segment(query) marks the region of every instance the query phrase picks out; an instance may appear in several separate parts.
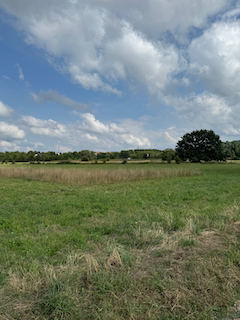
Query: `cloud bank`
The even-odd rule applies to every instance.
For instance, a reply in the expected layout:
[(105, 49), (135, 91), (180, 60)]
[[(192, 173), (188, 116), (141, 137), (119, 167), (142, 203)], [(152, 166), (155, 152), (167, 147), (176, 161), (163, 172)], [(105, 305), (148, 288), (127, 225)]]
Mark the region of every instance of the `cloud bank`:
[[(46, 116), (41, 119), (37, 116), (24, 115), (18, 123), (22, 130), (38, 136), (49, 137), (83, 148), (88, 145), (104, 150), (138, 147), (156, 147), (159, 139), (162, 143), (161, 147), (167, 147), (167, 142), (172, 148), (180, 136), (188, 131), (201, 128), (212, 129), (227, 139), (238, 138), (240, 131), (240, 105), (239, 101), (240, 71), (240, 19), (240, 5), (239, 1), (215, 0), (174, 0), (170, 1), (160, 0), (139, 0), (137, 4), (135, 0), (93, 0), (89, 2), (81, 0), (37, 0), (33, 2), (29, 0), (0, 0), (0, 5), (10, 16), (14, 17), (12, 24), (22, 35), (27, 44), (42, 51), (49, 64), (61, 74), (70, 78), (73, 83), (88, 91), (111, 97), (113, 103), (129, 95), (143, 94), (148, 97), (149, 105), (153, 104), (158, 111), (159, 120), (165, 116), (164, 107), (169, 108), (168, 122), (161, 129), (157, 126), (151, 127), (153, 120), (145, 121), (124, 115), (121, 119), (104, 121), (100, 110), (94, 115), (88, 105), (75, 101), (58, 91), (50, 89), (31, 92), (31, 96), (36, 103), (55, 102), (81, 112), (80, 119), (72, 123), (59, 122)], [(0, 116), (11, 116), (12, 109), (0, 102)], [(20, 80), (25, 80), (21, 67), (17, 65)]]

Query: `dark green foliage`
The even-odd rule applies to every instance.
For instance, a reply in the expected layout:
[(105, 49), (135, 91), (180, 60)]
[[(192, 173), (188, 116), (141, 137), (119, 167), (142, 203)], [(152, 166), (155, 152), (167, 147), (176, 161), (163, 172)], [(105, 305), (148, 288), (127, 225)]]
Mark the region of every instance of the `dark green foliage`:
[(240, 145), (239, 141), (234, 141), (230, 142), (226, 141), (227, 142), (222, 143), (223, 150), (224, 152), (224, 156), (233, 160), (239, 160), (240, 158)]
[(176, 153), (173, 149), (167, 148), (169, 149), (165, 149), (162, 154), (162, 159), (163, 161), (167, 161), (170, 164), (172, 160), (174, 160)]
[[(46, 152), (34, 151), (28, 151), (27, 153), (15, 151), (11, 152), (0, 152), (0, 161), (3, 165), (6, 161), (25, 162), (39, 162), (62, 161), (75, 161), (79, 160), (86, 161), (90, 161), (98, 159), (101, 160), (106, 159), (107, 161), (117, 159), (125, 159), (129, 158), (134, 159), (149, 159), (147, 158), (156, 159), (161, 159), (162, 157), (163, 151), (155, 149), (138, 149), (134, 150), (125, 150), (118, 152), (98, 152), (87, 150), (77, 151), (64, 153), (51, 151)], [(166, 150), (171, 150), (175, 155), (175, 151), (171, 149)], [(172, 156), (172, 161), (174, 158)]]
[(130, 157), (130, 152), (128, 151), (121, 151), (120, 153), (120, 157), (121, 159), (125, 159)]
[(181, 160), (179, 156), (176, 156), (175, 159), (176, 164), (180, 164), (181, 162)]
[(199, 130), (189, 133), (185, 134), (180, 141), (178, 141), (176, 149), (177, 154), (181, 159), (185, 161), (185, 160), (189, 159), (190, 162), (200, 162), (201, 160), (208, 161), (214, 160), (221, 161), (225, 160), (222, 147), (222, 143), (218, 135), (215, 134), (213, 130)]
[(127, 160), (126, 159), (122, 161), (122, 164), (126, 164), (127, 162)]

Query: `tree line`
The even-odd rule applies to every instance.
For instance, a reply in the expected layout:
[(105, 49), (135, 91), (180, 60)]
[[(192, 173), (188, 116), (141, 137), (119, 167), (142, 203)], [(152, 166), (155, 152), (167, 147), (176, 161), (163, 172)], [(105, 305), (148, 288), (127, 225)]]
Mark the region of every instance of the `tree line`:
[(135, 150), (123, 150), (119, 152), (97, 152), (89, 150), (76, 151), (72, 152), (62, 153), (57, 153), (53, 151), (44, 152), (36, 151), (32, 151), (24, 152), (14, 151), (10, 152), (8, 151), (4, 152), (0, 152), (0, 162), (4, 163), (5, 162), (33, 162), (66, 161), (72, 161), (76, 160), (81, 161), (85, 161), (100, 160), (105, 161), (117, 159), (123, 160), (124, 159), (137, 159), (135, 160), (144, 159), (151, 159), (174, 160), (176, 154), (175, 150), (171, 149), (160, 150), (154, 149), (137, 149)]
[(111, 160), (118, 159), (122, 160), (127, 159), (135, 160), (147, 159), (151, 160), (160, 159), (169, 163), (173, 160), (182, 161), (190, 160), (192, 162), (198, 162), (202, 160), (208, 161), (213, 160), (226, 160), (224, 159), (240, 160), (240, 141), (225, 142), (221, 142), (218, 136), (215, 135), (213, 131), (201, 130), (184, 135), (180, 141), (178, 142), (175, 150), (169, 148), (164, 150), (152, 149), (141, 149), (123, 150), (119, 152), (98, 152), (87, 150), (78, 151), (63, 153), (57, 153), (53, 151), (44, 152), (36, 151), (21, 152), (17, 151), (12, 151), (0, 152), (0, 162), (2, 163), (13, 162), (11, 163), (20, 162), (30, 162), (34, 163), (56, 161), (72, 161), (76, 160), (81, 161), (95, 161), (100, 160), (104, 162)]

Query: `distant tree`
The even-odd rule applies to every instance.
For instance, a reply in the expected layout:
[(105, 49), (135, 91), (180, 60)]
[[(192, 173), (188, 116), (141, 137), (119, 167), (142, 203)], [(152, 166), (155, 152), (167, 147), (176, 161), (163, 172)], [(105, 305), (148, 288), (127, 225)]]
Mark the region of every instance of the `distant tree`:
[(170, 164), (173, 159), (174, 161), (174, 159), (176, 155), (176, 154), (175, 150), (174, 150), (170, 148), (166, 149), (165, 149), (162, 154), (162, 159), (163, 161), (167, 161)]
[(27, 157), (28, 161), (34, 161), (35, 159), (35, 152), (31, 150), (29, 152), (28, 150)]
[(218, 135), (215, 134), (213, 130), (199, 130), (189, 133), (185, 134), (180, 141), (178, 141), (176, 148), (176, 152), (180, 159), (185, 160), (189, 159), (190, 162), (199, 162), (202, 160), (206, 161), (215, 160), (221, 160), (219, 161), (225, 160), (222, 147), (222, 143)]
[(86, 161), (93, 160), (95, 155), (96, 154), (92, 151), (88, 150), (83, 150), (79, 152), (79, 158), (80, 158), (84, 161)]
[(121, 159), (125, 159), (130, 157), (130, 151), (121, 150), (123, 151), (120, 152), (120, 157)]
[(97, 154), (97, 159), (106, 159), (107, 157), (107, 153), (102, 152)]

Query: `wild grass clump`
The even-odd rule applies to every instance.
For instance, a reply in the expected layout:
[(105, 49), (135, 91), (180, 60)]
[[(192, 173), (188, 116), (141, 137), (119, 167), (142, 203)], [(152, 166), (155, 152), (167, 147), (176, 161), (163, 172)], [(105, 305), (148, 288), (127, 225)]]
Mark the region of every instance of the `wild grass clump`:
[(0, 168), (0, 176), (10, 178), (32, 179), (33, 180), (41, 181), (58, 183), (76, 186), (101, 184), (110, 183), (119, 183), (152, 179), (157, 179), (179, 177), (185, 177), (198, 176), (203, 173), (199, 170), (175, 169), (166, 169), (162, 170), (158, 169), (127, 169), (105, 170), (70, 170), (54, 168), (49, 169), (43, 168), (19, 167), (17, 168)]
[[(127, 246), (120, 245), (113, 241), (103, 241), (89, 253), (82, 251), (73, 251), (67, 255), (64, 262), (54, 265), (48, 264), (41, 266), (39, 270), (31, 271), (15, 268), (15, 271), (10, 270), (8, 280), (9, 285), (2, 290), (3, 314), (7, 314), (7, 310), (11, 309), (11, 316), (5, 318), (8, 319), (79, 319), (130, 319), (166, 319), (202, 319), (226, 319), (227, 307), (231, 304), (240, 284), (240, 272), (235, 260), (239, 258), (239, 252), (236, 258), (229, 254), (229, 244), (219, 241), (213, 245), (205, 247), (206, 243), (212, 238), (213, 234), (204, 232), (194, 240), (183, 239), (184, 234), (183, 230), (168, 236), (170, 243), (175, 244), (168, 247), (162, 245), (163, 232), (158, 224), (152, 224), (145, 242), (141, 249), (133, 248), (129, 251)], [(159, 247), (149, 247), (150, 235), (158, 239)], [(148, 232), (145, 224), (143, 234)], [(131, 260), (132, 264), (128, 263), (127, 255)], [(11, 297), (11, 300), (7, 301), (6, 296)]]

